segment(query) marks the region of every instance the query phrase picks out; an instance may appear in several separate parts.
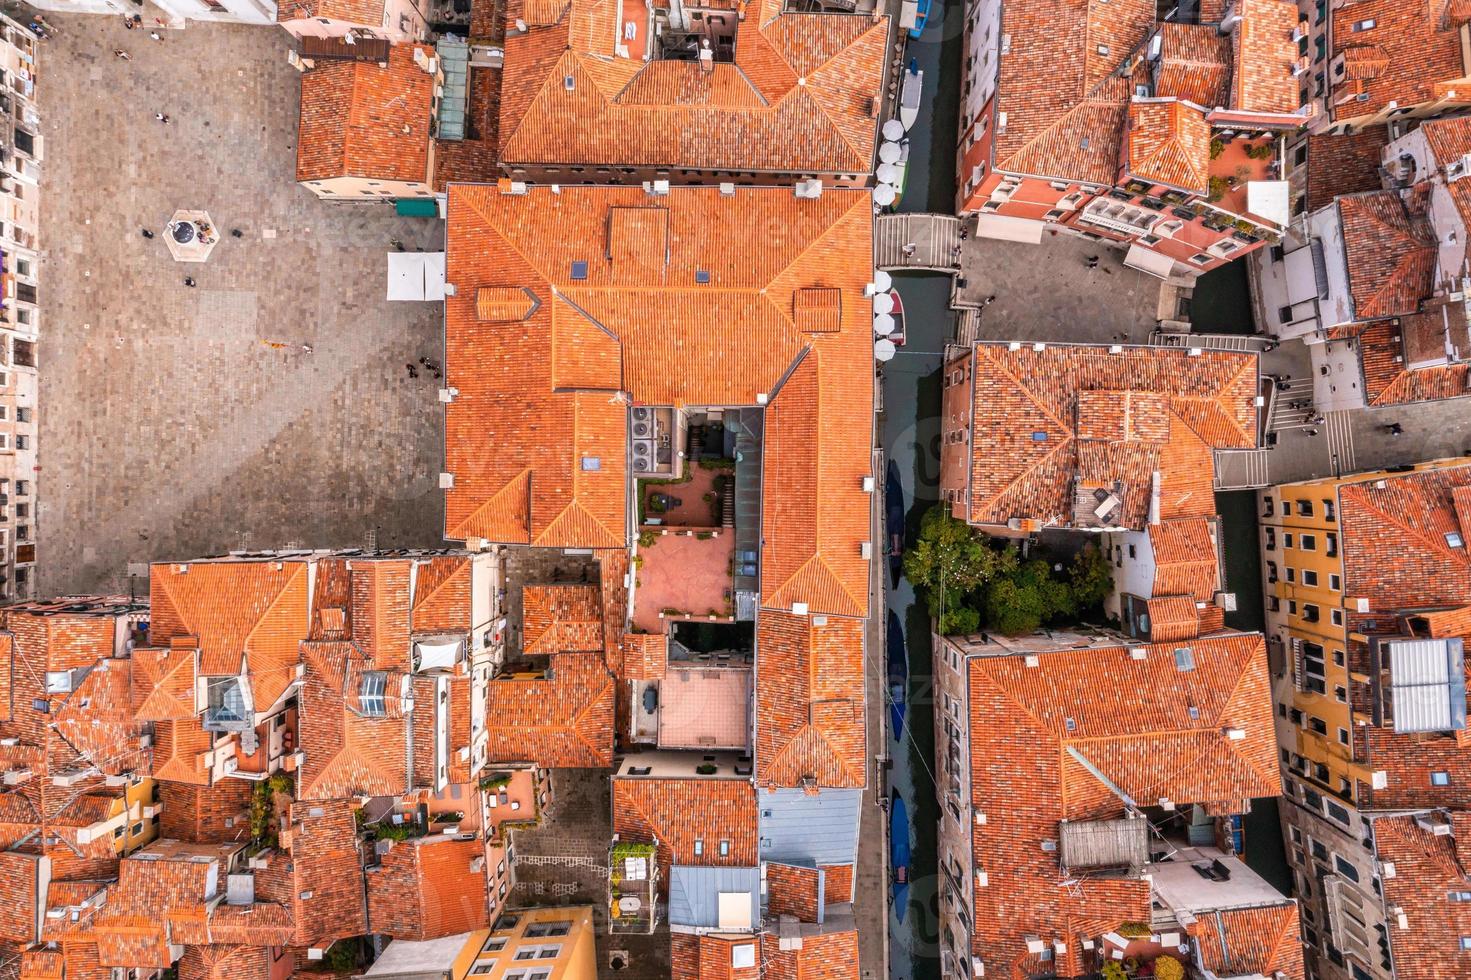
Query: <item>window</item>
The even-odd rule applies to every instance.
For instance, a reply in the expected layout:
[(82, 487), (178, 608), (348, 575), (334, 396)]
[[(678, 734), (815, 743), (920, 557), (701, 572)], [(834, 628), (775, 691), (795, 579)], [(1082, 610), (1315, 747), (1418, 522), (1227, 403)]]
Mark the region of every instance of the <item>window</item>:
[(1305, 586), (1318, 586), (1318, 573), (1314, 570), (1308, 569), (1304, 569), (1302, 573), (1302, 584)]
[(1329, 499), (1323, 499), (1322, 502), (1324, 510), (1324, 516), (1327, 521), (1336, 521), (1336, 516), (1335, 509), (1333, 500)]
[(495, 952), (503, 950), (508, 940), (504, 937), (493, 937), (486, 942), (483, 951), (491, 952)]
[(1297, 511), (1299, 516), (1309, 517), (1313, 516), (1313, 504), (1311, 500), (1303, 499), (1297, 500)]
[(1311, 849), (1313, 857), (1326, 863), (1329, 859), (1329, 853), (1323, 843), (1317, 840), (1311, 840)]
[(1326, 735), (1327, 728), (1326, 724), (1323, 720), (1313, 716), (1309, 716), (1309, 726), (1311, 730), (1320, 735)]
[(730, 852), (730, 841), (727, 839), (722, 839), (719, 843), (719, 854), (723, 857), (728, 856)]
[(1296, 580), (1296, 569), (1288, 566), (1285, 570), (1285, 578), (1288, 583), (1294, 583)]
[(1320, 611), (1318, 606), (1314, 604), (1304, 604), (1303, 609), (1303, 617), (1305, 622), (1315, 623), (1320, 620)]
[(1352, 27), (1352, 31), (1356, 33), (1371, 30), (1378, 24), (1375, 18), (1367, 18), (1353, 23)]
[(1188, 646), (1175, 649), (1174, 654), (1175, 664), (1177, 670), (1182, 672), (1194, 670), (1195, 664), (1193, 656), (1193, 652)]
[(1347, 703), (1347, 692), (1345, 688), (1341, 686), (1335, 686), (1334, 691), (1335, 699), (1341, 703)]
[(1432, 771), (1430, 775), (1430, 782), (1432, 786), (1443, 787), (1450, 785), (1450, 774), (1446, 771)]
[(1326, 535), (1326, 555), (1329, 557), (1336, 557), (1338, 553), (1337, 540), (1337, 535), (1331, 532)]
[(1329, 578), (1329, 589), (1333, 591), (1341, 591), (1341, 578), (1339, 574), (1335, 573), (1330, 573)]
[(1347, 729), (1340, 727), (1337, 730), (1337, 737), (1340, 744), (1347, 745), (1349, 744), (1349, 733)]
[(1268, 550), (1275, 550), (1276, 546), (1276, 533), (1275, 528), (1268, 526), (1264, 529), (1265, 539), (1265, 548)]
[(1294, 535), (1290, 532), (1284, 532), (1283, 537), (1283, 544), (1284, 548), (1289, 549), (1293, 548), (1294, 544)]
[(522, 961), (535, 959), (539, 957), (539, 947), (532, 946), (519, 949), (515, 954), (514, 959), (518, 961)]
[(703, 840), (697, 839), (694, 843), (693, 853), (697, 856), (703, 855)]
[(363, 674), (359, 695), (359, 713), (365, 716), (380, 717), (385, 714), (385, 706), (384, 697), (387, 675), (385, 671), (370, 671)]
[(1333, 625), (1338, 626), (1343, 625), (1343, 613), (1341, 609), (1335, 608), (1330, 610), (1330, 618)]
[(571, 924), (571, 920), (558, 920), (560, 921), (538, 922), (532, 923), (527, 926), (524, 935), (528, 937), (538, 938), (543, 937), (557, 937), (569, 935)]
[(1323, 805), (1325, 813), (1340, 824), (1346, 827), (1350, 824), (1350, 817), (1347, 809), (1336, 803), (1330, 800), (1324, 800)]
[(477, 961), (471, 971), (471, 975), (487, 975), (493, 972), (496, 966), (496, 960), (488, 960), (484, 961)]
[(1447, 897), (1450, 902), (1459, 902), (1464, 903), (1471, 902), (1471, 891), (1453, 891), (1448, 893)]
[(1299, 536), (1299, 549), (1306, 551), (1316, 551), (1316, 535), (1304, 533)]

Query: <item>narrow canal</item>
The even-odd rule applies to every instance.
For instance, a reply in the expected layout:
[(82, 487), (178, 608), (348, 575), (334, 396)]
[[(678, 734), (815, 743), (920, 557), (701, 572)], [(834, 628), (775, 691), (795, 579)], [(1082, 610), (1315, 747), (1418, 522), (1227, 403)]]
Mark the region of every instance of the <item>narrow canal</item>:
[[(929, 980), (940, 977), (936, 839), (939, 811), (932, 771), (934, 754), (931, 648), (928, 615), (907, 581), (902, 579), (888, 592), (887, 615), (902, 633), (908, 676), (902, 731), (890, 733), (891, 787), (907, 813), (910, 888), (890, 912), (891, 951), (889, 969), (892, 980)], [(954, 319), (948, 304), (951, 284), (949, 276), (905, 274), (894, 277), (906, 310), (907, 343), (883, 369), (884, 416), (881, 439), (902, 493), (906, 540), (912, 540), (924, 511), (938, 500), (939, 458), (940, 365), (944, 344), (954, 336)], [(907, 54), (925, 74), (924, 103), (910, 134), (909, 164), (901, 211), (953, 213), (964, 0), (934, 0), (923, 36), (909, 41)]]

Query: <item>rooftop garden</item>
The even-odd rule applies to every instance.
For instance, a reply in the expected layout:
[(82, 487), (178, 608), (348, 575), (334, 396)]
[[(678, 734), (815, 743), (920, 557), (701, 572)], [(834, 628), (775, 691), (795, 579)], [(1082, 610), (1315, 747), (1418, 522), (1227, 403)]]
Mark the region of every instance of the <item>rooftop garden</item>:
[(1007, 635), (1024, 635), (1041, 627), (1073, 625), (1096, 616), (1112, 587), (1111, 571), (1100, 550), (1091, 543), (1064, 562), (1053, 562), (1036, 551), (1024, 558), (1014, 543), (996, 541), (952, 516), (945, 505), (935, 505), (924, 515), (915, 546), (904, 554), (904, 573), (924, 598), (941, 634), (970, 634), (984, 629)]

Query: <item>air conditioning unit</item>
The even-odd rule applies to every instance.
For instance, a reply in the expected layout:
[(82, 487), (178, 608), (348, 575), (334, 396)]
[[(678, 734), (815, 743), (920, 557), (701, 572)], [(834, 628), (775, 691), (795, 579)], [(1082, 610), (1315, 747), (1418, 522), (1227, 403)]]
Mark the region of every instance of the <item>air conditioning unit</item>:
[(655, 467), (655, 442), (650, 438), (635, 438), (632, 443), (632, 457), (633, 469), (635, 474), (651, 472)]

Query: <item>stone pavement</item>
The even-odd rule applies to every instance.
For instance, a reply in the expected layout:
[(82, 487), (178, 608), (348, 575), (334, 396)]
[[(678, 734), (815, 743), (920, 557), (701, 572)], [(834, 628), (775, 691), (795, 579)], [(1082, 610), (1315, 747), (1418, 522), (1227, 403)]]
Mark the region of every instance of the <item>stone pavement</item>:
[[(1069, 235), (1047, 235), (1036, 245), (980, 238), (972, 233), (962, 245), (960, 281), (955, 299), (960, 306), (976, 306), (994, 294), (996, 301), (982, 310), (978, 336), (982, 340), (1027, 340), (1092, 343), (1113, 342), (1125, 333), (1130, 343), (1145, 343), (1158, 320), (1162, 280), (1123, 266), (1119, 250)], [(1095, 255), (1101, 259), (1097, 270), (1086, 269), (1086, 258)]]
[[(113, 17), (55, 15), (59, 33), (41, 49), (39, 93), (44, 141), (40, 371), (40, 587), (42, 594), (126, 588), (125, 563), (278, 546), (436, 546), (442, 536), (442, 412), (428, 372), (410, 383), (404, 363), (443, 355), (439, 305), (386, 302), (385, 253), (394, 238), (414, 249), (442, 248), (440, 222), (397, 218), (383, 207), (322, 204), (293, 181), (300, 76), (286, 63), (289, 35), (275, 28), (195, 23), (156, 42)], [(172, 263), (163, 242), (164, 222), (177, 207), (207, 209), (222, 236), (206, 265)], [(143, 226), (161, 237), (146, 242)]]

